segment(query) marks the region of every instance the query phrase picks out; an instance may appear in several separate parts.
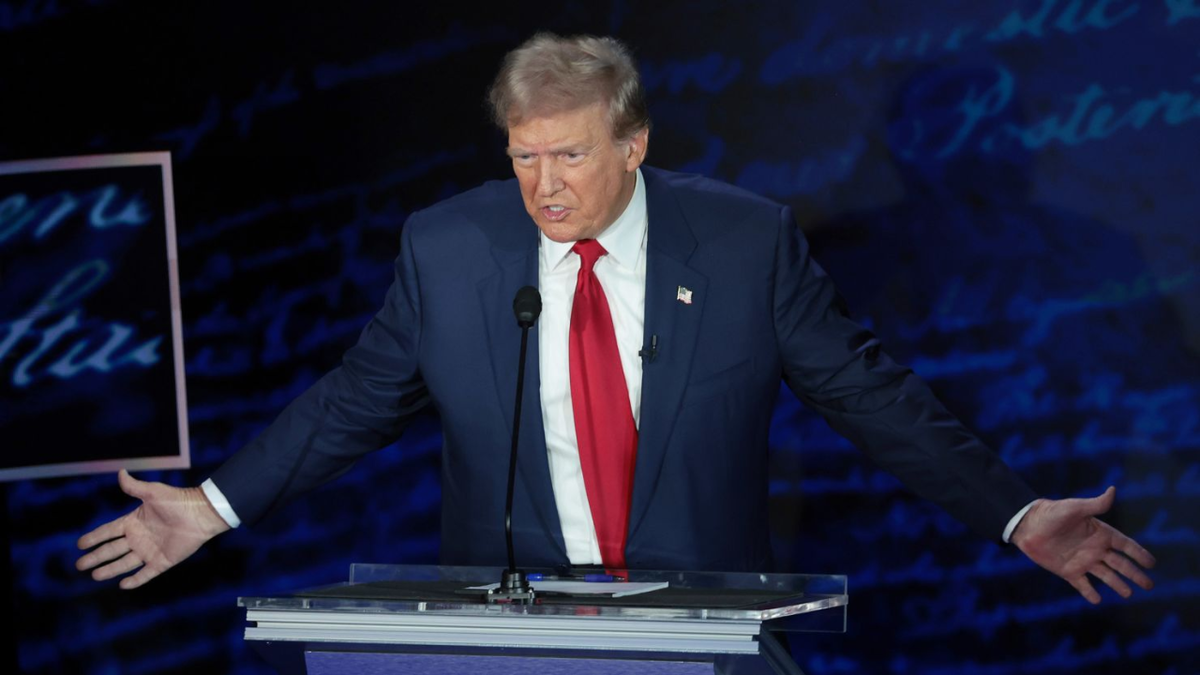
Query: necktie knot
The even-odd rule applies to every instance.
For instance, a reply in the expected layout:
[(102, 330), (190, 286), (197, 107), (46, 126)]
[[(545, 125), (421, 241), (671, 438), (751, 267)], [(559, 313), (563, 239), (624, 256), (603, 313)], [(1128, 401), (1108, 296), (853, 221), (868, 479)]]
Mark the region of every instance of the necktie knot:
[(572, 250), (580, 257), (581, 261), (582, 270), (589, 273), (598, 259), (607, 253), (603, 246), (595, 239), (578, 240), (573, 246)]

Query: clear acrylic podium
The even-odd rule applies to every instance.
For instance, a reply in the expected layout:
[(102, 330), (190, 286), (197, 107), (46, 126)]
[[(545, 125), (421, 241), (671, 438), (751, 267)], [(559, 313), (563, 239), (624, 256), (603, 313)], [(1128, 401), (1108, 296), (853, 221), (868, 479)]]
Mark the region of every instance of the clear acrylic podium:
[[(237, 602), (248, 611), (245, 638), (280, 674), (369, 675), (388, 673), (533, 673), (540, 675), (606, 675), (610, 673), (652, 673), (656, 675), (803, 675), (787, 651), (785, 633), (799, 631), (844, 632), (847, 600), (846, 576), (629, 571), (630, 582), (668, 582), (668, 588), (626, 597), (542, 597), (536, 605), (485, 604), (482, 592), (464, 589), (498, 581), (501, 568), (354, 564), (348, 582), (277, 597), (245, 597)], [(554, 570), (525, 569), (554, 575)]]

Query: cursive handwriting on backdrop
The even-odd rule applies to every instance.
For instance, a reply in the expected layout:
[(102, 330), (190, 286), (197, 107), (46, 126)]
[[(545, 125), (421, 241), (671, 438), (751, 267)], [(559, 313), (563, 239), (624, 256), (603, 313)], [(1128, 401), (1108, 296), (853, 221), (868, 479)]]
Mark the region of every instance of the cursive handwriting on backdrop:
[[(160, 361), (161, 335), (140, 339), (135, 327), (123, 321), (89, 317), (85, 301), (102, 287), (111, 276), (112, 262), (102, 257), (92, 257), (74, 266), (49, 284), (40, 299), (14, 317), (0, 317), (0, 378), (7, 377), (15, 388), (25, 388), (44, 378), (71, 379), (88, 370), (107, 373), (120, 368), (152, 366)], [(35, 242), (43, 242), (53, 233), (63, 228), (79, 227), (98, 237), (125, 228), (143, 228), (152, 218), (151, 210), (138, 194), (126, 194), (117, 184), (107, 184), (93, 191), (62, 191), (36, 200), (19, 191), (0, 198), (0, 249), (25, 237)]]

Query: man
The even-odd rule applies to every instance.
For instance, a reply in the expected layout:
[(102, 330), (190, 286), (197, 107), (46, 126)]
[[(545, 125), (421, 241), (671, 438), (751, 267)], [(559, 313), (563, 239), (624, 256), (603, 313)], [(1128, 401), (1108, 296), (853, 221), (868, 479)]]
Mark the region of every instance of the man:
[(779, 378), (878, 463), (984, 536), (1013, 542), (1036, 562), (1064, 578), (1092, 603), (1100, 600), (1086, 575), (1092, 574), (1126, 597), (1132, 592), (1122, 576), (1149, 590), (1150, 553), (1094, 517), (1111, 507), (1113, 489), (1094, 499), (1051, 501), (1037, 496), (940, 405), (921, 381), (882, 352), (878, 340), (846, 317), (830, 280), (810, 258), (789, 209), (715, 181), (644, 168), (650, 126), (635, 65), (623, 46), (609, 38), (536, 36), (507, 56), (490, 94), (497, 122), (507, 132), (516, 181), (487, 184), (413, 215), (404, 228), (394, 281), (384, 306), (337, 368), (289, 406), (273, 426), (219, 469), (201, 488), (179, 489), (120, 476), (122, 489), (144, 502), (132, 513), (81, 537), (79, 567), (101, 580), (134, 571), (119, 584), (132, 589), (162, 573), (228, 527), (260, 519), (281, 502), (345, 471), (360, 455), (388, 444), (424, 405), (436, 405), (443, 421), (443, 561), (456, 564), (499, 564), (504, 553), (502, 518), (519, 333), (508, 307), (517, 288), (537, 284), (546, 305), (534, 335), (513, 520), (517, 557), (524, 566), (571, 564), (664, 569), (763, 570), (771, 565), (766, 527), (767, 431)]

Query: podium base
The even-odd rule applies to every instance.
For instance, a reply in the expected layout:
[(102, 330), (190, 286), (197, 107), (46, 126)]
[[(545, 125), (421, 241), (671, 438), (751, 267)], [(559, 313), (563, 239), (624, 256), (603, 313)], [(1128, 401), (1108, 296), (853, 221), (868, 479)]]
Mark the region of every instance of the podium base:
[(582, 658), (466, 655), (458, 654), (382, 654), (378, 653), (342, 654), (323, 652), (307, 652), (306, 657), (307, 675), (360, 675), (364, 673), (413, 674), (439, 673), (445, 675), (476, 675), (480, 673), (499, 675), (527, 675), (532, 672), (541, 675), (611, 675), (629, 673), (644, 673), (650, 675), (714, 675), (713, 664), (701, 662)]
[(473, 675), (477, 673), (559, 675), (607, 675), (628, 674), (663, 675), (805, 675), (786, 650), (768, 629), (758, 636), (758, 654), (647, 654), (609, 651), (556, 649), (552, 650), (503, 648), (461, 648), (452, 652), (420, 646), (403, 647), (374, 645), (332, 645), (285, 641), (255, 641), (250, 644), (281, 675), (340, 675), (444, 673), (450, 675)]

